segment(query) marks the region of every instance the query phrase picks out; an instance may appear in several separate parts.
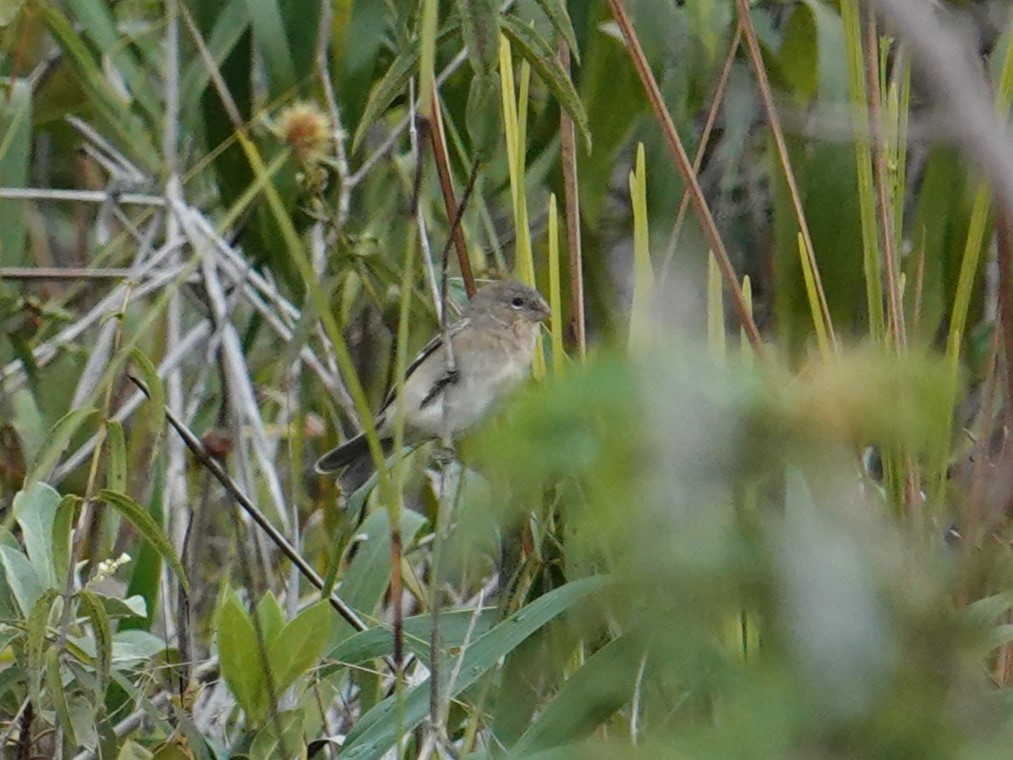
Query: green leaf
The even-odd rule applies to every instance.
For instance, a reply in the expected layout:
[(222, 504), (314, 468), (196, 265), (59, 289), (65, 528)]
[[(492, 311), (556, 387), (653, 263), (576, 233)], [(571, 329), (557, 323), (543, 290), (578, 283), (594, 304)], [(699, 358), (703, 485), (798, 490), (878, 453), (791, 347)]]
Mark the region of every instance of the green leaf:
[[(143, 542), (133, 557), (130, 570), (130, 576), (125, 594), (129, 596), (139, 595), (144, 601), (144, 605), (147, 610), (157, 609), (160, 590), (163, 563), (160, 556), (149, 543)], [(162, 500), (165, 490), (162, 486), (164, 480), (163, 467), (160, 461), (153, 461), (152, 498), (147, 507), (155, 521), (160, 524), (163, 522)], [(119, 631), (134, 629), (149, 630), (152, 623), (151, 618), (126, 618), (119, 625)]]
[(549, 19), (554, 29), (566, 42), (575, 61), (579, 63), (580, 55), (573, 27), (564, 0), (537, 0), (538, 4)]
[(722, 41), (729, 36), (734, 18), (733, 4), (722, 0), (697, 0), (682, 6), (687, 32), (696, 43), (697, 50), (688, 51), (699, 60), (694, 65), (710, 68), (718, 61), (722, 51)]
[(76, 745), (75, 732), (63, 684), (59, 658), (60, 654), (59, 650), (55, 645), (48, 648), (45, 659), (45, 680), (50, 699), (55, 710), (60, 724), (65, 734), (66, 741), (72, 746)]
[(93, 407), (82, 407), (70, 411), (62, 417), (50, 430), (41, 445), (25, 478), (25, 484), (29, 485), (43, 479), (53, 468), (66, 448), (71, 438), (78, 430), (96, 411)]
[(104, 489), (97, 494), (99, 499), (110, 506), (127, 519), (172, 568), (185, 589), (190, 589), (184, 569), (169, 540), (162, 529), (156, 522), (152, 515), (127, 495)]
[(812, 10), (804, 4), (797, 4), (791, 14), (783, 32), (783, 41), (778, 54), (778, 60), (783, 75), (801, 104), (807, 104), (815, 97), (818, 87), (819, 65), (819, 56), (816, 23)]
[[(340, 592), (341, 598), (350, 606), (367, 614), (372, 614), (381, 600), (390, 582), (390, 526), (388, 510), (378, 510), (367, 517), (357, 533), (363, 537), (359, 544), (358, 550), (341, 583)], [(401, 533), (403, 545), (409, 546), (426, 519), (414, 512), (404, 511), (402, 515)], [(334, 625), (334, 643), (355, 632), (343, 618)]]
[[(391, 627), (385, 624), (368, 629), (349, 637), (328, 653), (327, 659), (346, 664), (357, 665), (388, 654), (393, 650), (393, 633)], [(496, 619), (497, 611), (491, 608), (479, 613), (478, 620), (473, 623), (474, 610), (457, 610), (441, 612), (440, 619), (442, 649), (447, 651), (464, 645), (468, 632), (472, 628), (471, 641), (475, 641), (489, 631)], [(410, 617), (403, 621), (404, 640), (407, 650), (424, 662), (430, 659), (429, 639), (431, 628), (431, 616), (427, 614)]]
[(498, 143), (500, 138), (500, 129), (499, 120), (496, 115), (499, 107), (498, 77), (494, 74), (486, 76), (475, 75), (471, 80), (466, 110), (466, 124), (476, 160), (486, 162)]
[(6, 545), (0, 545), (0, 564), (3, 568), (7, 585), (10, 589), (23, 615), (29, 615), (36, 602), (46, 589), (44, 582), (26, 556), (21, 551)]
[(997, 623), (1013, 606), (1013, 593), (1005, 591), (977, 600), (967, 605), (961, 612), (962, 617), (973, 626), (991, 626)]
[(584, 139), (586, 150), (591, 152), (592, 140), (588, 120), (584, 107), (568, 74), (561, 66), (552, 49), (532, 28), (509, 16), (504, 16), (501, 20), (501, 27), (503, 32), (525, 60), (529, 63), (569, 116)]
[(275, 687), (279, 693), (285, 690), (318, 661), (327, 641), (328, 626), (331, 616), (329, 602), (322, 600), (305, 609), (283, 628), (272, 645), (268, 649), (268, 662), (271, 668)]
[(102, 594), (96, 592), (95, 595), (101, 603), (110, 618), (147, 617), (147, 603), (142, 595), (133, 595), (123, 599)]
[(267, 714), (267, 695), (261, 657), (259, 653), (256, 633), (251, 620), (243, 608), (239, 599), (231, 588), (227, 588), (217, 617), (218, 629), (217, 640), (222, 673), (226, 683), (252, 723), (260, 723)]
[(122, 493), (126, 491), (127, 477), (126, 445), (122, 424), (116, 420), (106, 420), (106, 443), (108, 454), (107, 486), (110, 490)]
[(25, 628), (28, 680), (29, 691), (33, 694), (33, 699), (38, 701), (39, 697), (38, 691), (44, 666), (44, 659), (48, 641), (48, 626), (53, 603), (58, 598), (59, 594), (55, 589), (48, 589), (38, 598), (27, 617)]
[(274, 760), (285, 757), (281, 752), (282, 745), (285, 749), (288, 757), (297, 757), (302, 755), (300, 751), (304, 746), (303, 736), (304, 730), (304, 710), (290, 710), (279, 713), (282, 737), (279, 739), (275, 720), (270, 720), (257, 733), (250, 747), (248, 755), (251, 760)]
[(53, 3), (39, 3), (46, 24), (64, 53), (64, 59), (77, 73), (83, 87), (108, 128), (116, 134), (119, 147), (130, 151), (130, 157), (144, 169), (155, 171), (159, 153), (149, 138), (147, 132), (126, 105), (120, 96), (106, 79), (101, 67), (69, 19)]
[(295, 70), (279, 6), (276, 0), (247, 0), (247, 7), (257, 47), (264, 61), (271, 93), (282, 93), (292, 88), (296, 83)]
[(113, 636), (112, 653), (113, 664), (124, 665), (146, 661), (163, 651), (166, 646), (164, 641), (153, 634), (140, 630), (119, 631)]
[[(541, 627), (586, 597), (603, 589), (609, 581), (606, 577), (600, 576), (578, 580), (547, 593), (510, 617), (478, 640), (464, 652), (459, 675), (453, 686), (453, 692), (445, 696), (452, 698), (470, 686), (486, 672), (497, 665), (500, 660)], [(385, 699), (360, 718), (348, 734), (342, 753), (343, 760), (362, 760), (380, 758), (396, 744), (399, 733), (411, 731), (425, 719), (428, 713), (429, 685), (424, 682), (406, 691), (400, 701), (397, 694)], [(444, 666), (440, 671), (448, 679), (450, 667)], [(401, 712), (398, 720), (394, 717), (400, 708)]]
[(122, 745), (117, 755), (116, 760), (152, 760), (152, 753), (140, 745), (128, 739)]
[(62, 584), (67, 579), (70, 568), (73, 530), (76, 513), (79, 506), (84, 501), (77, 495), (67, 495), (61, 499), (52, 522), (52, 564), (57, 585)]
[(354, 134), (351, 147), (352, 152), (356, 151), (362, 138), (394, 100), (407, 89), (408, 82), (418, 65), (419, 55), (417, 48), (412, 48), (399, 53), (384, 76), (371, 90), (358, 126)]
[(95, 641), (96, 649), (95, 653), (98, 682), (96, 689), (96, 702), (102, 701), (109, 684), (112, 661), (112, 646), (113, 638), (109, 618), (104, 605), (97, 594), (89, 590), (83, 590), (79, 594), (85, 613), (91, 622)]
[[(295, 73), (295, 85), (305, 87), (311, 78), (316, 77), (317, 51), (319, 43), (322, 3), (305, 3), (298, 0), (278, 0), (283, 26)], [(279, 95), (292, 95), (273, 89)]]
[(139, 102), (153, 123), (158, 123), (161, 117), (160, 99), (152, 87), (148, 77), (134, 53), (138, 48), (126, 43), (123, 32), (117, 28), (117, 23), (110, 13), (111, 6), (105, 3), (92, 0), (67, 0), (67, 5), (71, 10), (75, 21), (93, 42), (96, 49), (103, 51), (109, 58), (109, 68), (122, 77), (130, 96)]
[[(11, 80), (0, 77), (0, 86), (4, 91), (4, 96), (0, 101), (0, 187), (25, 187), (28, 181), (28, 168), (31, 155), (32, 89), (28, 81), (21, 79)], [(0, 265), (11, 266), (22, 266), (27, 260), (24, 244), (26, 231), (24, 202), (17, 200), (0, 200)]]
[[(11, 415), (11, 422), (21, 442), (24, 460), (28, 461), (33, 460), (44, 441), (46, 434), (46, 426), (35, 400), (31, 393), (25, 389), (20, 389), (10, 397)], [(29, 376), (33, 376), (38, 371), (30, 351), (26, 346), (25, 352), (14, 351), (24, 365)]]
[(56, 587), (59, 583), (58, 579), (67, 577), (58, 575), (54, 566), (53, 549), (54, 519), (60, 503), (60, 496), (52, 487), (43, 483), (35, 483), (15, 496), (13, 504), (15, 517), (22, 530), (22, 538), (26, 552), (39, 577), (47, 587)]
[(153, 463), (159, 453), (161, 441), (166, 429), (167, 422), (165, 411), (165, 392), (163, 384), (155, 366), (147, 356), (139, 348), (134, 348), (131, 352), (131, 360), (140, 373), (149, 393), (150, 429), (153, 433), (153, 439), (148, 444), (151, 450), (151, 462)]
[(538, 717), (512, 748), (508, 756), (515, 758), (531, 754), (583, 738), (593, 731), (631, 699), (638, 671), (637, 660), (642, 650), (632, 636), (624, 636), (611, 642), (589, 658), (577, 672), (566, 680), (548, 705), (539, 711)]
[(256, 609), (256, 613), (265, 645), (269, 648), (277, 639), (278, 635), (285, 626), (285, 617), (284, 612), (275, 595), (269, 590), (261, 600)]
[(457, 0), (458, 14), (460, 18), (462, 34), (472, 67), (477, 77), (485, 78), (494, 73), (498, 64), (499, 46), (499, 3), (494, 0)]

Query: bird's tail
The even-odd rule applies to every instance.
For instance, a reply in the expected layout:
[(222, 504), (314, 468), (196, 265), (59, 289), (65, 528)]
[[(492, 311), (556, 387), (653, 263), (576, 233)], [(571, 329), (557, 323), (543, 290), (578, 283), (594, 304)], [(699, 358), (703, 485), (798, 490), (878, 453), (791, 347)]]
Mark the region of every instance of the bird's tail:
[[(368, 442), (363, 434), (359, 434), (338, 447), (325, 454), (316, 462), (315, 469), (318, 473), (331, 473), (342, 469), (369, 455)], [(381, 444), (386, 452), (389, 447), (390, 439), (382, 439)]]

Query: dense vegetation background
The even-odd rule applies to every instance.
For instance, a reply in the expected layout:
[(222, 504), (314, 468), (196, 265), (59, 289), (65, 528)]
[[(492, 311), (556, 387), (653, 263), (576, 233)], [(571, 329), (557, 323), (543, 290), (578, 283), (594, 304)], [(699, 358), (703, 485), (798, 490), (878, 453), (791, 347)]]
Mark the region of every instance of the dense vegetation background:
[[(120, 758), (535, 756), (1006, 758), (1013, 735), (1013, 571), (1009, 519), (1013, 498), (1013, 448), (1007, 442), (1013, 374), (1013, 272), (1008, 219), (1013, 208), (1013, 145), (1003, 127), (1013, 96), (1013, 22), (1005, 3), (833, 0), (0, 0), (0, 746), (5, 757)], [(553, 306), (531, 384), (458, 445), (454, 461), (426, 446), (394, 456), (366, 485), (347, 489), (311, 471), (314, 459), (361, 426), (414, 354), (483, 280), (509, 274), (537, 285)]]

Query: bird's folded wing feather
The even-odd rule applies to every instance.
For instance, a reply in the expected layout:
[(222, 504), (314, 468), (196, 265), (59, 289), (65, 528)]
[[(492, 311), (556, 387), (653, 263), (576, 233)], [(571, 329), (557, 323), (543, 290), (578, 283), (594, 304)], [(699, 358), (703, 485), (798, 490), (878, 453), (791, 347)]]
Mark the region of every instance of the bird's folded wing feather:
[[(428, 342), (407, 368), (405, 374), (405, 384), (411, 378), (414, 372), (432, 355), (437, 351), (443, 351), (443, 333), (441, 332)], [(445, 372), (436, 378), (420, 405), (425, 406), (437, 397), (442, 390), (456, 380), (456, 373)], [(448, 337), (452, 338), (463, 330), (470, 323), (470, 319), (464, 318), (449, 327), (447, 331)], [(397, 389), (396, 384), (388, 393), (381, 408), (380, 414), (384, 413), (393, 403), (396, 397)]]

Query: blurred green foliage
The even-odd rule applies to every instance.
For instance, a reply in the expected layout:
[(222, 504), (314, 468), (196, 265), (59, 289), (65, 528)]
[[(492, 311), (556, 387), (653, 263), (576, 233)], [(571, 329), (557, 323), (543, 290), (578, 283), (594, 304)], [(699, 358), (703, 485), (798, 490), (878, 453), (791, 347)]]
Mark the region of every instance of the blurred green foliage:
[[(322, 0), (30, 0), (0, 5), (0, 746), (3, 757), (228, 758), (442, 756), (1005, 758), (1013, 734), (1009, 508), (1008, 383), (1001, 306), (1012, 298), (987, 186), (948, 143), (903, 46), (867, 19), (853, 0), (748, 3), (759, 56), (749, 55), (732, 0), (626, 0), (626, 8), (685, 150), (702, 154), (697, 176), (766, 345), (740, 343), (695, 212), (674, 230), (685, 188), (608, 0)], [(392, 386), (400, 349), (418, 349), (466, 299), (465, 277), (449, 244), (449, 304), (434, 299), (454, 215), (468, 188), (459, 230), (478, 278), (526, 274), (529, 242), (535, 281), (556, 306), (552, 328), (566, 355), (543, 356), (531, 384), (460, 442), (452, 463), (431, 444), (392, 455), (393, 481), (366, 475), (349, 493), (309, 469)], [(166, 403), (320, 577), (302, 576), (164, 423)], [(1001, 108), (1013, 85), (1010, 20), (999, 4), (967, 1), (947, 8), (981, 38)], [(806, 224), (837, 345), (818, 344), (798, 243)], [(574, 346), (571, 253), (582, 267), (590, 346)], [(576, 185), (563, 172), (562, 116), (575, 125)], [(781, 125), (799, 197), (793, 197), (770, 126)], [(445, 139), (451, 192), (434, 171), (433, 140)], [(558, 290), (546, 231), (561, 229)], [(757, 90), (758, 60), (773, 88), (771, 114)], [(324, 600), (333, 591), (358, 617), (341, 617)], [(881, 317), (896, 292), (903, 323)], [(437, 80), (439, 120), (424, 88)], [(568, 250), (576, 223), (583, 247)], [(403, 648), (406, 672), (390, 666)]]

